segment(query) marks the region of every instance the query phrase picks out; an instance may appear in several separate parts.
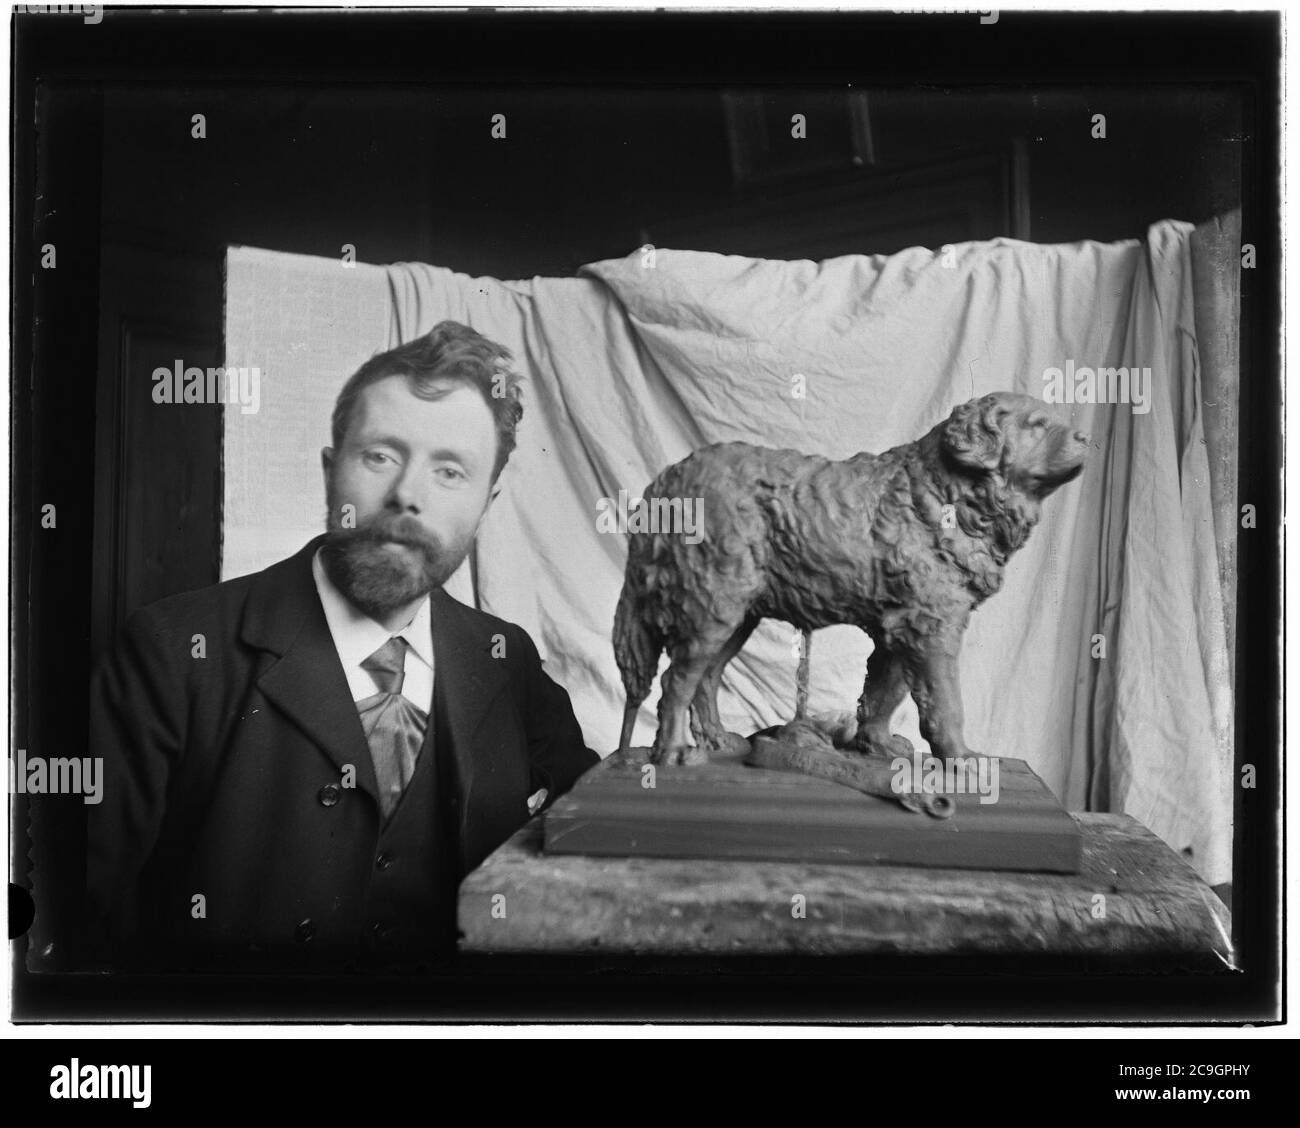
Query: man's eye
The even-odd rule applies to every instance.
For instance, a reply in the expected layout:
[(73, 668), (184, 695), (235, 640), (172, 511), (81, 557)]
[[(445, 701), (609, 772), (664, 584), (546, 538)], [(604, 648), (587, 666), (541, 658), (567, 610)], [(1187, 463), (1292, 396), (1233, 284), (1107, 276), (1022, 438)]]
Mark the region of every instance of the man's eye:
[(457, 468), (453, 467), (440, 467), (435, 470), (435, 474), (445, 481), (450, 483), (462, 481), (466, 479), (464, 472)]
[(363, 453), (363, 459), (367, 464), (378, 467), (394, 461), (391, 457), (384, 453), (379, 451), (367, 451)]

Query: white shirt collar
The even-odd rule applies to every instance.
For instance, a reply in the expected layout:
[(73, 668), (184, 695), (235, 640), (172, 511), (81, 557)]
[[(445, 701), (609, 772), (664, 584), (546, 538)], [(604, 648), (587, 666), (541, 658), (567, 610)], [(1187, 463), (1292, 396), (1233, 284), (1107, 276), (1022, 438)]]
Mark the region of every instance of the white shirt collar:
[(393, 632), (358, 609), (341, 593), (328, 576), (320, 559), (318, 548), (312, 559), (313, 576), (331, 634), (345, 670), (354, 668), (385, 644), (390, 637), (403, 637), (411, 650), (429, 669), (433, 669), (433, 655), (431, 625), (431, 600), (426, 597), (419, 605), (411, 621), (401, 630)]

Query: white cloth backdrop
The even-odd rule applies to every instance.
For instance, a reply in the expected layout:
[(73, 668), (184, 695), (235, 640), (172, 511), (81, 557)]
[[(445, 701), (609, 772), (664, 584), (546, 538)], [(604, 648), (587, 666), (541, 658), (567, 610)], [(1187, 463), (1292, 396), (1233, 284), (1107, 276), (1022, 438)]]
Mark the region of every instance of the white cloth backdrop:
[[(511, 349), (526, 383), (525, 413), (505, 484), (476, 544), (477, 593), (462, 569), (451, 590), (529, 629), (554, 677), (568, 689), (589, 744), (603, 753), (615, 747), (623, 700), (609, 637), (626, 554), (624, 538), (596, 532), (597, 499), (639, 494), (659, 470), (702, 444), (737, 439), (842, 457), (914, 439), (970, 397), (1001, 389), (1041, 395), (1044, 369), (1066, 365), (1151, 368), (1152, 409), (1137, 415), (1125, 404), (1056, 408), (1095, 438), (1086, 473), (1048, 500), (1040, 526), (1008, 569), (1003, 590), (973, 615), (961, 662), (970, 746), (1027, 760), (1071, 809), (1127, 811), (1182, 851), (1211, 883), (1231, 880), (1231, 697), (1201, 414), (1200, 372), (1194, 328), (1188, 224), (1166, 220), (1141, 240), (1048, 246), (1003, 239), (959, 245), (949, 257), (919, 247), (895, 255), (786, 262), (667, 250), (590, 264), (578, 278), (503, 282), (419, 264), (346, 267), (336, 261), (232, 247), (227, 264), (226, 363), (262, 369), (261, 409), (255, 416), (226, 411), (223, 577), (244, 574), (291, 553), (321, 529), (324, 515), (319, 459), (334, 398), (346, 377), (374, 352), (409, 339), (447, 317), (468, 324)], [(728, 669), (720, 702), (727, 727), (745, 733), (790, 717), (794, 700), (794, 631), (768, 621)], [(811, 710), (852, 710), (872, 644), (861, 631), (840, 626), (813, 636)], [(652, 739), (657, 688), (642, 712), (637, 741)], [(914, 705), (901, 708), (897, 727), (919, 743)], [(1093, 658), (1094, 635), (1105, 636), (1105, 657)]]

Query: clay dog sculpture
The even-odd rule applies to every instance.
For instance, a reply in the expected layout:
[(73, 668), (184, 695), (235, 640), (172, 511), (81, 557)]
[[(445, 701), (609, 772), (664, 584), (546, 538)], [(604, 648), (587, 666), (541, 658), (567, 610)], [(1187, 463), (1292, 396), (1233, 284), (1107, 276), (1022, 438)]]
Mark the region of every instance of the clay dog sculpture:
[(1081, 472), (1089, 437), (1050, 417), (1040, 400), (997, 392), (961, 405), (923, 437), (880, 454), (861, 453), (843, 461), (736, 442), (706, 446), (661, 472), (645, 491), (645, 498), (703, 498), (703, 535), (691, 543), (671, 532), (633, 532), (614, 630), (614, 649), (627, 697), (620, 747), (627, 750), (638, 708), (648, 694), (663, 650), (668, 652), (653, 759), (663, 764), (703, 763), (727, 741), (715, 701), (722, 672), (763, 617), (781, 619), (804, 631), (845, 623), (860, 626), (873, 640), (853, 744), (860, 752), (910, 755), (911, 743), (889, 732), (890, 718), (909, 690), (917, 703), (922, 735), (942, 758), (977, 755), (965, 746), (957, 661), (971, 611), (1000, 588), (1007, 560), (1024, 544), (1048, 495)]

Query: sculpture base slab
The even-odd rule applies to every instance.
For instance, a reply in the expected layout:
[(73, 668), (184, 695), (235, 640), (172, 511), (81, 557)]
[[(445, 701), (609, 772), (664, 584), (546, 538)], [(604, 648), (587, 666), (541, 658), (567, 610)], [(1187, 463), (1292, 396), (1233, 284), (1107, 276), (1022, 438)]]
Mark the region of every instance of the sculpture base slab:
[[(538, 815), (462, 881), (458, 900), (462, 953), (492, 957), (515, 955), (597, 958), (601, 969), (623, 968), (636, 974), (661, 967), (645, 959), (706, 957), (705, 976), (729, 973), (728, 957), (936, 958), (957, 960), (951, 969), (960, 973), (1124, 974), (1233, 973), (1232, 923), (1226, 908), (1180, 855), (1127, 815), (1086, 813), (1072, 816), (1083, 837), (1083, 867), (1077, 875), (901, 866), (545, 854), (541, 848), (544, 816)], [(805, 897), (807, 915), (794, 916), (792, 895)], [(1131, 1021), (1131, 1011), (1116, 1001), (1115, 1021)], [(875, 962), (856, 965), (856, 975), (881, 968)], [(739, 963), (734, 971), (752, 976), (751, 965)]]
[(956, 814), (945, 820), (906, 810), (897, 802), (806, 775), (747, 767), (732, 753), (703, 766), (655, 766), (652, 787), (644, 768), (649, 750), (634, 749), (609, 757), (579, 780), (543, 817), (543, 850), (554, 855), (766, 860), (770, 861), (918, 866), (1074, 874), (1081, 869), (1082, 841), (1079, 828), (1045, 784), (1022, 760), (1000, 759), (998, 801), (984, 804), (978, 794), (955, 794)]

